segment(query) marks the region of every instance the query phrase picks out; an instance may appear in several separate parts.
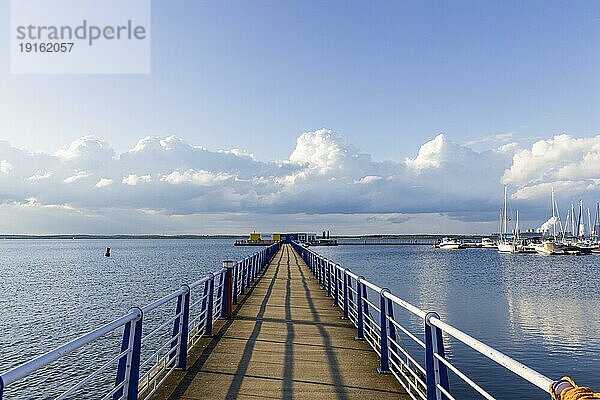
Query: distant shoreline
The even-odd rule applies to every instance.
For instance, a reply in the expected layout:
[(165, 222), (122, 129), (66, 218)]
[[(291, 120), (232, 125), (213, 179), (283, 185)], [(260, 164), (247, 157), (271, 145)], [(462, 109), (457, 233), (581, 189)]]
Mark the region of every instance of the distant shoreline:
[[(159, 235), (155, 234), (143, 235), (101, 235), (81, 234), (69, 235), (65, 234), (45, 235), (5, 235), (0, 235), (0, 239), (63, 239), (67, 240), (78, 239), (130, 239), (134, 240), (139, 239), (245, 239), (248, 235), (197, 235), (193, 234), (171, 235)], [(474, 234), (470, 235), (429, 234), (383, 235), (385, 234), (374, 234), (372, 235), (344, 235), (332, 236), (332, 238), (339, 239), (353, 240), (410, 239), (439, 239), (443, 237), (450, 236), (460, 238), (480, 238), (494, 235), (478, 235)]]
[(80, 235), (64, 235), (0, 235), (0, 239), (70, 239), (68, 240), (76, 239), (235, 239), (246, 238), (246, 235), (242, 236), (232, 235)]

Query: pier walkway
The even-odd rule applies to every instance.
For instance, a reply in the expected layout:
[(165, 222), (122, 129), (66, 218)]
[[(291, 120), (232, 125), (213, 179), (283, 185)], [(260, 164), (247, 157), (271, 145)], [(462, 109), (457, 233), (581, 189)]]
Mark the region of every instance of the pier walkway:
[(341, 319), (340, 308), (332, 306), (332, 297), (327, 297), (302, 259), (291, 245), (283, 245), (265, 270), (257, 284), (240, 297), (232, 319), (215, 324), (214, 337), (204, 338), (189, 356), (188, 369), (184, 371), (175, 371), (155, 395), (153, 399), (254, 399), (258, 398), (283, 399), (409, 399), (398, 382), (391, 374), (378, 374), (379, 358), (365, 341), (355, 340), (356, 330), (350, 321)]

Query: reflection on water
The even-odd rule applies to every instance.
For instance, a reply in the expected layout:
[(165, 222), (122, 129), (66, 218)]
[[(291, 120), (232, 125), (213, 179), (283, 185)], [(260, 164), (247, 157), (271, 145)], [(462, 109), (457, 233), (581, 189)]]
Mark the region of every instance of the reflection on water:
[[(600, 341), (597, 336), (600, 329), (600, 255), (580, 256), (543, 257), (535, 255), (509, 255), (486, 249), (469, 249), (454, 251), (446, 251), (423, 246), (341, 246), (328, 248), (318, 248), (317, 251), (377, 284), (387, 287), (400, 297), (426, 310), (438, 312), (444, 320), (553, 379), (569, 375), (581, 384), (600, 388)], [(449, 340), (447, 344), (448, 352), (455, 363), (497, 398), (547, 399), (546, 395), (455, 341)], [(454, 379), (452, 383), (462, 399), (479, 398)], [(421, 322), (411, 320), (411, 327), (417, 332), (422, 332)]]
[[(254, 248), (233, 247), (231, 240), (0, 240), (0, 372), (52, 349), (126, 313), (131, 306), (143, 306), (179, 288), (182, 283), (189, 283), (218, 268), (224, 259), (239, 259), (258, 250)], [(66, 378), (68, 382), (74, 383), (83, 376), (81, 372), (90, 372), (117, 354), (120, 335), (118, 331), (53, 364), (51, 369), (44, 370), (9, 387), (7, 399), (50, 398), (58, 393), (54, 388)], [(149, 332), (157, 323), (161, 313), (174, 314), (174, 303), (144, 318), (144, 331)], [(100, 376), (100, 381), (114, 382), (114, 372)], [(76, 398), (98, 398), (92, 393), (78, 394)], [(104, 258), (103, 254), (106, 247), (111, 247), (112, 258)]]

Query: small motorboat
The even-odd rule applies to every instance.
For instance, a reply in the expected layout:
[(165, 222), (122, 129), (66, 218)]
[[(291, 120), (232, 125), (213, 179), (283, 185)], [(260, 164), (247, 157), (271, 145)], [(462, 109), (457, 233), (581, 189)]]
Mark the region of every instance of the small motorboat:
[(441, 249), (458, 249), (462, 248), (462, 244), (460, 240), (454, 238), (444, 237), (440, 242), (438, 246)]
[(560, 255), (565, 254), (564, 250), (557, 247), (556, 246), (554, 242), (549, 240), (541, 243), (542, 244), (535, 245), (535, 249), (538, 254), (546, 256), (553, 255)]
[(502, 241), (497, 244), (498, 252), (503, 253), (509, 253), (513, 254), (519, 252), (517, 245), (512, 241), (504, 240), (506, 241)]
[(484, 248), (497, 248), (497, 244), (494, 242), (489, 238), (482, 238), (481, 241), (481, 247)]
[(594, 250), (598, 250), (598, 244), (594, 243), (590, 241), (581, 241), (574, 244), (574, 246), (583, 254), (591, 254)]

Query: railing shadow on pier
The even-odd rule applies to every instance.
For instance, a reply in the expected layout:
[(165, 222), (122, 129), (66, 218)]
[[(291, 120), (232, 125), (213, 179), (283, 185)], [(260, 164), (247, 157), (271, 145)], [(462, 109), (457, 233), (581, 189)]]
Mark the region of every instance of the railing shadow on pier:
[[(222, 342), (218, 350), (211, 342), (202, 352), (198, 360), (183, 373), (179, 382), (158, 394), (164, 398), (174, 400), (198, 396), (232, 399), (249, 396), (270, 398), (275, 392), (278, 399), (293, 399), (303, 395), (302, 387), (308, 385), (333, 399), (346, 400), (350, 398), (347, 392), (348, 383), (344, 381), (336, 354), (342, 349), (333, 347), (331, 336), (327, 328), (334, 327), (352, 332), (347, 322), (334, 320), (323, 321), (320, 312), (324, 308), (337, 315), (319, 290), (310, 290), (306, 266), (294, 250), (286, 245), (271, 262), (269, 273), (261, 276), (262, 281), (259, 292), (255, 293), (256, 287), (252, 287), (239, 303), (233, 316), (235, 323), (222, 327), (217, 334)], [(325, 370), (329, 370), (329, 379), (311, 379), (308, 374), (299, 374), (297, 368), (312, 369), (307, 362), (312, 357), (306, 351), (323, 354), (322, 363)], [(271, 367), (261, 371), (259, 365), (264, 362)], [(273, 346), (273, 353), (265, 353), (265, 346)], [(315, 302), (314, 295), (322, 301), (319, 307)], [(307, 337), (307, 328), (312, 333)], [(252, 302), (245, 303), (252, 297)], [(227, 350), (231, 344), (233, 349)]]

